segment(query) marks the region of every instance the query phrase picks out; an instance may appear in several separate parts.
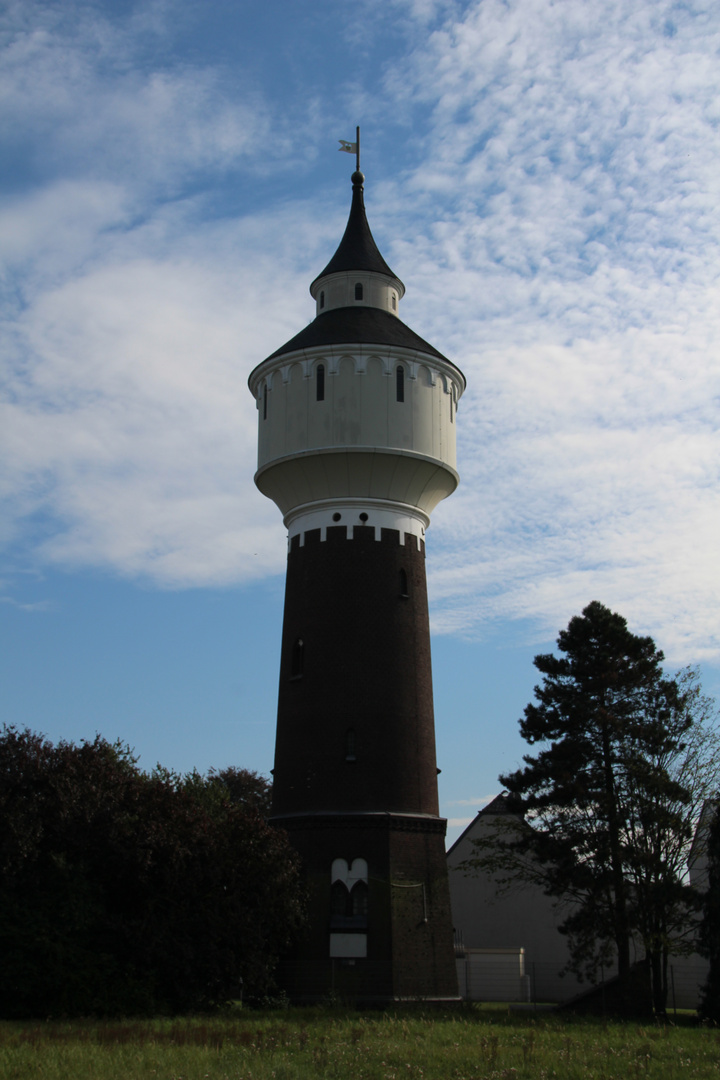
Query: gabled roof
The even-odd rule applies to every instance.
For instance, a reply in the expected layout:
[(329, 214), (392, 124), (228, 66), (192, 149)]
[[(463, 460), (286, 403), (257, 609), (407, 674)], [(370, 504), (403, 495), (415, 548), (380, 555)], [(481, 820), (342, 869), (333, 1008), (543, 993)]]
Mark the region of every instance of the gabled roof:
[(507, 792), (502, 792), (479, 811), (479, 815), (493, 815), (518, 816), (522, 814), (522, 802), (519, 797)]
[(312, 283), (311, 290), (320, 279), (337, 272), (350, 271), (369, 271), (382, 274), (399, 281), (380, 253), (372, 235), (366, 216), (364, 202), (364, 175), (357, 170), (352, 176), (353, 190), (351, 208), (345, 232), (335, 253), (325, 268)]
[(519, 819), (523, 819), (522, 804), (518, 797), (506, 792), (502, 792), (481, 809), (447, 851), (445, 855), (449, 856), (457, 847), (476, 827), (481, 819), (497, 816), (515, 817)]

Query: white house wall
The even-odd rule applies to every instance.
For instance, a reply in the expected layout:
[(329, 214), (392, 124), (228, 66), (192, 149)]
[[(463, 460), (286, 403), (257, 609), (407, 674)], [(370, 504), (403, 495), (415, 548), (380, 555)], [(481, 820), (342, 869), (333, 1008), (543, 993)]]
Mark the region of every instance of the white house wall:
[(448, 853), (448, 863), (453, 920), (453, 926), (467, 949), (524, 949), (525, 972), (532, 982), (532, 990), (535, 1000), (555, 1001), (569, 998), (587, 987), (570, 974), (561, 977), (559, 972), (569, 959), (567, 940), (556, 929), (563, 916), (553, 901), (536, 886), (513, 887), (507, 891), (502, 890), (496, 876), (485, 872), (466, 873), (459, 865), (477, 853), (472, 841), (498, 832), (498, 820), (507, 822), (508, 818), (480, 813)]

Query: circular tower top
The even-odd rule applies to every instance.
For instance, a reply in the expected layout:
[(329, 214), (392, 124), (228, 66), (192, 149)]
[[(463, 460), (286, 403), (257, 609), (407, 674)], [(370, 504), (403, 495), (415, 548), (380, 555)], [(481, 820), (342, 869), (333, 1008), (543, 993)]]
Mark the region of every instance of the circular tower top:
[(309, 287), (316, 302), (316, 318), (253, 370), (248, 381), (259, 411), (259, 449), (256, 485), (280, 507), (291, 538), (311, 530), (339, 522), (392, 529), (422, 539), (434, 506), (454, 490), (458, 482), (455, 461), (455, 414), (466, 383), (462, 371), (400, 320), (397, 307), (406, 289), (379, 252), (366, 218), (363, 194), (364, 175), (358, 170), (353, 175), (352, 203), (345, 232), (333, 257)]

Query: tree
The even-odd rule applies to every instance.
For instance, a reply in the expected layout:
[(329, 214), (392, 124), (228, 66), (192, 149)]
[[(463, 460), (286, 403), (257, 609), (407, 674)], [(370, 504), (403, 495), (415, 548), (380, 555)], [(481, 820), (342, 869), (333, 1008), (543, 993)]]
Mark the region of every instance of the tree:
[(297, 857), (283, 833), (268, 826), (259, 810), (233, 798), (216, 778), (180, 777), (159, 768), (151, 776), (141, 772), (128, 748), (97, 738), (92, 742), (51, 744), (40, 735), (6, 728), (0, 737), (0, 950), (4, 976), (0, 984), (0, 1016), (133, 1013), (207, 1008), (237, 996), (240, 978), (248, 992), (260, 995), (271, 989), (274, 963), (303, 921)]
[(703, 1017), (716, 1023), (720, 1023), (720, 815), (718, 811), (719, 801), (714, 799), (713, 812), (707, 840), (708, 887), (704, 900), (703, 921), (701, 931), (701, 948), (710, 961), (710, 969), (708, 979), (703, 990), (700, 1012)]
[(194, 771), (183, 778), (184, 786), (195, 789), (198, 795), (206, 795), (210, 802), (215, 800), (222, 804), (229, 802), (246, 810), (256, 812), (266, 819), (270, 816), (272, 800), (272, 786), (267, 779), (255, 771), (231, 766), (221, 770), (211, 769), (206, 777)]
[(560, 656), (538, 655), (533, 662), (544, 678), (519, 725), (528, 744), (544, 744), (538, 755), (524, 755), (525, 767), (499, 779), (522, 807), (527, 827), (515, 827), (496, 843), (495, 851), (479, 851), (473, 865), (541, 883), (547, 894), (571, 903), (570, 911), (559, 928), (568, 935), (573, 971), (593, 976), (600, 965), (616, 960), (622, 996), (628, 1009), (636, 996), (632, 973), (633, 954), (639, 946), (649, 963), (652, 1007), (662, 1015), (667, 999), (667, 957), (670, 952), (691, 951), (699, 897), (683, 878), (699, 806), (719, 774), (717, 732), (707, 726), (713, 715), (712, 705), (701, 693), (696, 671), (688, 670), (673, 680), (662, 673), (663, 656), (651, 638), (632, 635), (624, 618), (594, 601), (557, 637)]
[[(673, 681), (678, 690), (681, 709), (675, 716), (675, 728), (669, 722), (667, 737), (652, 753), (649, 747), (640, 784), (628, 787), (628, 866), (634, 913), (633, 933), (643, 948), (651, 966), (654, 1008), (657, 1013), (664, 1013), (668, 988), (668, 961), (671, 954), (688, 954), (696, 950), (703, 899), (700, 889), (690, 887), (687, 876), (690, 854), (703, 840), (697, 835), (704, 806), (717, 791), (720, 780), (720, 734), (717, 727), (718, 713), (715, 701), (702, 693), (698, 670), (686, 668), (677, 673)], [(675, 735), (683, 720), (688, 724), (679, 742)]]

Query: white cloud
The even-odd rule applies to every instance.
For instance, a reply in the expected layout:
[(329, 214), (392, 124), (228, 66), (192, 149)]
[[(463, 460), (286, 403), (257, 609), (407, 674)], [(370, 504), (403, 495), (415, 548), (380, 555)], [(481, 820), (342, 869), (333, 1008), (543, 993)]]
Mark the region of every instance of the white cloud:
[(445, 805), (450, 805), (454, 806), (458, 805), (467, 806), (485, 806), (495, 798), (496, 794), (485, 796), (475, 797), (468, 799), (451, 800), (447, 801)]
[(51, 601), (40, 601), (32, 603), (23, 603), (18, 601), (11, 597), (5, 596), (0, 596), (0, 603), (4, 603), (23, 611), (31, 613), (49, 611), (54, 609)]
[(21, 548), (35, 561), (100, 566), (174, 587), (245, 580), (281, 570), (285, 553), (278, 511), (253, 488), (256, 413), (245, 383), (250, 369), (307, 320), (307, 280), (293, 274), (323, 241), (328, 224), (314, 222), (301, 202), (244, 218), (209, 218), (204, 194), (176, 197), (192, 172), (208, 168), (216, 178), (231, 163), (263, 170), (287, 148), (282, 119), (268, 138), (268, 109), (256, 91), (230, 88), (212, 65), (194, 66), (168, 52), (155, 67), (147, 63), (146, 38), (160, 39), (180, 12), (178, 4), (142, 3), (128, 19), (115, 19), (99, 5), (73, 2), (57, 8), (32, 3), (11, 5), (6, 18), (7, 45), (0, 63), (0, 91), (5, 103), (2, 136), (32, 174), (22, 193), (8, 196), (1, 217), (4, 394), (0, 398), (0, 438), (2, 446), (0, 541)]
[[(700, 5), (528, 0), (461, 3), (397, 0), (392, 9), (407, 21), (409, 51), (388, 61), (384, 86), (356, 86), (355, 99), (404, 118), (417, 166), (367, 189), (375, 234), (391, 238), (383, 252), (409, 286), (401, 317), (465, 369), (469, 385), (458, 416), (462, 486), (436, 513), (428, 543), (435, 630), (481, 636), (500, 620), (521, 620), (547, 639), (593, 598), (622, 610), (634, 630), (653, 633), (672, 660), (718, 659), (717, 401), (720, 396), (720, 304), (717, 287), (720, 228), (720, 108), (716, 74), (720, 16)], [(231, 91), (212, 64), (147, 66), (138, 49), (141, 31), (161, 35), (173, 6), (141, 5), (144, 21), (112, 22), (96, 7), (29, 5), (12, 6), (15, 32), (0, 70), (7, 138), (44, 147), (48, 176), (38, 171), (30, 194), (12, 197), (0, 219), (0, 244), (5, 253), (7, 394), (1, 407), (4, 448), (2, 539), (28, 545), (38, 560), (99, 565), (174, 586), (246, 579), (281, 569), (283, 557), (279, 513), (252, 488), (255, 415), (245, 384), (246, 372), (312, 316), (306, 288), (339, 236), (319, 199), (287, 203), (234, 221), (207, 220), (206, 203), (183, 188), (196, 170), (275, 168), (288, 144), (288, 123), (252, 90)], [(308, 114), (328, 124), (308, 86)]]
[(592, 598), (620, 608), (636, 630), (651, 631), (677, 662), (720, 656), (717, 487), (720, 314), (717, 297), (720, 174), (714, 59), (720, 39), (720, 19), (700, 9), (604, 4), (485, 3), (457, 12), (388, 77), (388, 88), (400, 99), (422, 99), (432, 111), (426, 139), (428, 159), (406, 181), (427, 221), (414, 235), (405, 191), (396, 201), (392, 184), (385, 189), (402, 237), (391, 264), (414, 266), (415, 279), (404, 303), (404, 318), (463, 367), (470, 383), (458, 415), (462, 488), (435, 512), (429, 564), (435, 631), (486, 635), (499, 619), (530, 619), (542, 637), (551, 636)]
[[(302, 228), (289, 244), (285, 211), (272, 219), (207, 225), (198, 231), (156, 218), (149, 227), (122, 232), (110, 248), (100, 242), (83, 270), (75, 271), (76, 254), (69, 254), (70, 270), (39, 286), (25, 308), (8, 322), (5, 353), (11, 360), (5, 400), (0, 405), (4, 468), (2, 486), (8, 539), (33, 536), (36, 557), (65, 565), (99, 565), (168, 585), (210, 584), (249, 579), (282, 570), (285, 548), (277, 510), (255, 490), (252, 480), (256, 451), (256, 411), (245, 382), (250, 369), (302, 324), (307, 314), (306, 284), (283, 270), (277, 247), (302, 260), (296, 246), (308, 241)], [(277, 295), (283, 296), (283, 312), (277, 312)], [(62, 225), (55, 238), (62, 244)]]
[(6, 43), (0, 61), (0, 97), (3, 103), (2, 135), (14, 145), (16, 156), (29, 159), (36, 177), (56, 174), (128, 183), (139, 191), (177, 194), (190, 177), (210, 168), (217, 174), (241, 162), (277, 157), (287, 150), (288, 137), (276, 127), (270, 139), (270, 112), (259, 92), (247, 88), (241, 97), (217, 69), (174, 58), (168, 49), (150, 66), (147, 61), (148, 36), (154, 43), (172, 34), (174, 5), (143, 4), (128, 20), (115, 19), (99, 5), (72, 2), (58, 6), (30, 2), (11, 5), (6, 18)]
[(448, 828), (463, 828), (470, 824), (473, 818), (447, 818), (447, 824)]

